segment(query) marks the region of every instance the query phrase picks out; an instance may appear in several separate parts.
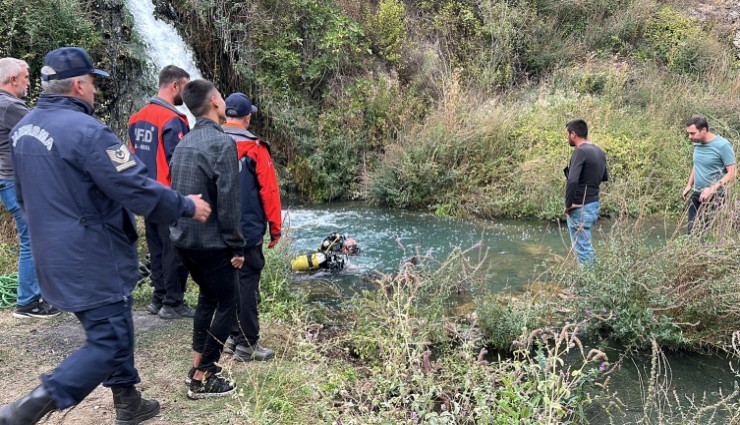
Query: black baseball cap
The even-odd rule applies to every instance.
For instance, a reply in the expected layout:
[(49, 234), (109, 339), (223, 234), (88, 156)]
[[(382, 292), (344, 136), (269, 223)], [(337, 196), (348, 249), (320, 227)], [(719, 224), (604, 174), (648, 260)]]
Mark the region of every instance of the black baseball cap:
[(107, 77), (111, 76), (106, 72), (95, 68), (94, 67), (90, 58), (84, 49), (79, 47), (63, 47), (49, 52), (45, 57), (41, 71), (41, 76), (43, 81), (58, 80), (89, 74), (93, 74)]

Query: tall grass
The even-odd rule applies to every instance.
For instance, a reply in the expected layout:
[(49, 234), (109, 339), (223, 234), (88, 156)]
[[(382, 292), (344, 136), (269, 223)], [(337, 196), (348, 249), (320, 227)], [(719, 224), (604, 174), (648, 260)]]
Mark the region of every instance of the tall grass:
[[(691, 149), (684, 135), (684, 121), (695, 112), (708, 116), (713, 130), (740, 145), (740, 120), (737, 116), (739, 83), (737, 77), (737, 60), (726, 46), (676, 11), (650, 0), (606, 2), (539, 2), (535, 15), (520, 12), (526, 3), (488, 5), (483, 18), (487, 25), (498, 24), (501, 18), (522, 19), (550, 35), (546, 42), (537, 33), (521, 35), (539, 41), (536, 48), (517, 55), (529, 56), (530, 68), (542, 67), (535, 84), (530, 80), (494, 92), (477, 76), (451, 68), (435, 77), (434, 85), (441, 88), (437, 103), (421, 123), (404, 128), (396, 142), (387, 147), (379, 165), (367, 175), (369, 199), (393, 206), (432, 209), (443, 215), (512, 216), (524, 216), (551, 219), (562, 215), (563, 169), (571, 155), (564, 133), (564, 123), (574, 117), (582, 117), (590, 124), (590, 139), (605, 150), (612, 179), (603, 191), (602, 210), (605, 214), (679, 213), (681, 209), (680, 190), (685, 185), (691, 165)], [(506, 25), (491, 33), (491, 42), (505, 52), (523, 41), (502, 32)], [(558, 58), (547, 58), (550, 47), (560, 45)], [(502, 58), (494, 58), (489, 66), (500, 66)]]
[(674, 232), (659, 244), (650, 242), (642, 220), (617, 220), (606, 234), (597, 236), (597, 262), (590, 268), (577, 268), (570, 257), (552, 265), (543, 278), (552, 282), (550, 290), (542, 290), (540, 286), (534, 286), (521, 294), (483, 294), (477, 299), (476, 308), (488, 341), (497, 347), (510, 349), (514, 335), (522, 331), (568, 321), (589, 320), (583, 329), (629, 346), (648, 348), (653, 340), (662, 347), (676, 349), (732, 351), (732, 336), (740, 324), (740, 244), (738, 238), (740, 207), (737, 194), (730, 190), (725, 205), (708, 218), (705, 232), (695, 230), (691, 236), (686, 235), (685, 213), (679, 217)]
[[(347, 342), (354, 374), (335, 386), (330, 393), (336, 406), (334, 423), (352, 424), (387, 423), (494, 423), (551, 424), (567, 422), (578, 418), (584, 408), (595, 400), (585, 390), (599, 377), (598, 363), (605, 360), (605, 355), (597, 350), (586, 351), (578, 340), (576, 325), (559, 330), (549, 329), (538, 332), (509, 359), (489, 357), (482, 345), (475, 315), (463, 316), (454, 313), (449, 304), (463, 291), (469, 291), (480, 276), (479, 264), (465, 259), (470, 252), (457, 251), (439, 263), (419, 255), (416, 262), (403, 264), (397, 274), (380, 276), (376, 281), (378, 290), (365, 292), (353, 300), (345, 318), (346, 334), (336, 337)], [(561, 362), (566, 353), (577, 354), (578, 360), (566, 365)]]

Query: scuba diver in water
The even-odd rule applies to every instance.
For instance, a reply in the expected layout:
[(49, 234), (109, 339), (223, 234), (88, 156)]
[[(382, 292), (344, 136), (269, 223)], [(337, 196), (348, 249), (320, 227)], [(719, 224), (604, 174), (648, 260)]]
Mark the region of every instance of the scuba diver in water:
[(291, 268), (295, 271), (305, 271), (328, 270), (333, 271), (342, 270), (348, 261), (348, 256), (359, 254), (360, 250), (355, 240), (340, 234), (332, 233), (323, 240), (316, 251), (309, 252), (294, 258), (291, 262)]

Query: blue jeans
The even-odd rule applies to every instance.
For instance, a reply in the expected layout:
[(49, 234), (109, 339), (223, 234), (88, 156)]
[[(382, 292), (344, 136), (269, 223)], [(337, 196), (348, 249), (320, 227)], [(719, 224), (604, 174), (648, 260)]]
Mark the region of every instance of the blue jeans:
[(585, 204), (583, 207), (570, 210), (567, 215), (567, 223), (572, 245), (572, 250), (576, 253), (578, 264), (585, 264), (593, 262), (595, 258), (595, 252), (592, 245), (592, 240), (591, 229), (598, 219), (600, 208), (600, 201)]
[(35, 265), (32, 257), (29, 232), (23, 213), (17, 202), (14, 181), (10, 180), (0, 180), (0, 200), (8, 211), (14, 216), (20, 242), (20, 251), (18, 263), (18, 276), (17, 305), (22, 306), (28, 305), (38, 300), (41, 294), (36, 274)]

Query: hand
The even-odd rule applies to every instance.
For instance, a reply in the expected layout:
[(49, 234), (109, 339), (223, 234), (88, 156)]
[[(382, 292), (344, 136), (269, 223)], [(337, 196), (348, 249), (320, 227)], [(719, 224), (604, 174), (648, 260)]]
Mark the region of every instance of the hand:
[(709, 200), (715, 193), (717, 191), (712, 187), (714, 186), (710, 186), (710, 187), (703, 189), (699, 197), (699, 201), (701, 202), (705, 202)]
[(281, 237), (280, 235), (271, 235), (271, 239), (268, 245), (268, 249), (270, 249), (274, 247), (277, 244)]
[(692, 190), (692, 186), (691, 185), (687, 185), (683, 191), (682, 194), (683, 199), (687, 201), (688, 197)]
[(241, 269), (244, 263), (244, 257), (242, 256), (233, 256), (231, 260), (231, 264), (234, 268)]
[(192, 217), (193, 219), (202, 223), (207, 220), (211, 212), (211, 207), (207, 202), (203, 200), (201, 194), (194, 194), (186, 196), (193, 201), (195, 205), (195, 212)]
[(564, 214), (567, 215), (570, 210), (580, 208), (584, 206), (581, 204), (572, 204), (570, 208), (566, 208), (564, 211)]

